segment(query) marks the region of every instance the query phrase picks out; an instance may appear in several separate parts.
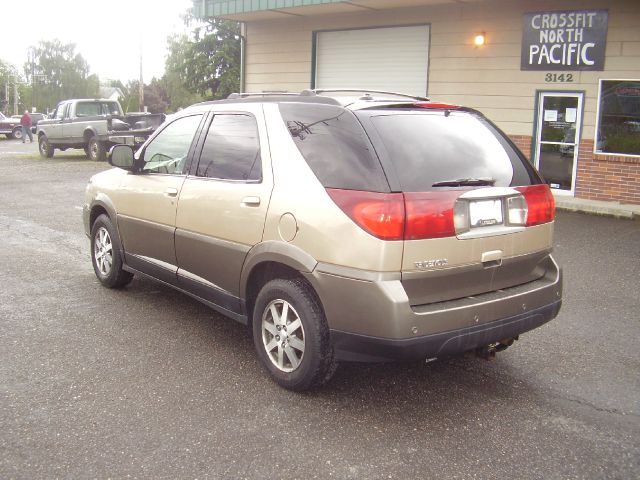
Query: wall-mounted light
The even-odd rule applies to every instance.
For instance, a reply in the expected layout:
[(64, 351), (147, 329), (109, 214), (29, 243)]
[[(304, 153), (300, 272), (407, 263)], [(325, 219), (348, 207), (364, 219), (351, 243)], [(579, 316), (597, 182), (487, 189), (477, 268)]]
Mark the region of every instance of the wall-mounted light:
[(481, 46), (485, 45), (486, 41), (486, 36), (485, 32), (477, 33), (474, 37), (474, 45), (477, 46)]

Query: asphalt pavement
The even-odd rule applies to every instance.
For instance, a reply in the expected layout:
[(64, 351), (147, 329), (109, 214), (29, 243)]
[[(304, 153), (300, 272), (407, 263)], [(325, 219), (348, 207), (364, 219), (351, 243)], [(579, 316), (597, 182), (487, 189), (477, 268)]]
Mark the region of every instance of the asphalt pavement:
[(41, 160), (34, 145), (0, 139), (0, 479), (94, 478), (421, 479), (628, 479), (640, 477), (640, 339), (640, 221), (559, 212), (556, 223), (555, 255), (565, 272), (564, 304), (558, 319), (526, 335), (491, 362), (468, 358), (424, 363), (371, 365), (344, 364), (324, 389), (299, 395), (284, 390), (269, 380), (259, 365), (246, 329), (186, 296), (151, 281), (137, 278), (122, 292), (102, 288), (93, 273), (81, 220), (81, 203), (88, 178), (108, 165), (87, 161), (81, 151), (57, 152), (53, 159)]

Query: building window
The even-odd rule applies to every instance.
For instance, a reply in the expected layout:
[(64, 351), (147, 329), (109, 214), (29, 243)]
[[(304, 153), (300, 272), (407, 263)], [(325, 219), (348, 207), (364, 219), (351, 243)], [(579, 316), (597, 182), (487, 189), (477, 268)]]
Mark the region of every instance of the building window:
[(598, 119), (596, 143), (595, 149), (596, 153), (631, 155), (640, 155), (640, 80), (600, 80)]

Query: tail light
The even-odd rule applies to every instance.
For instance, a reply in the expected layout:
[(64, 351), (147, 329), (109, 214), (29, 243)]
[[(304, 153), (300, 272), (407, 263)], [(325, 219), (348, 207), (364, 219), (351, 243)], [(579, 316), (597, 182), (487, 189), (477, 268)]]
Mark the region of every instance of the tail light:
[(405, 214), (403, 193), (383, 193), (349, 190), (327, 189), (328, 193), (334, 202), (359, 226), (372, 235), (383, 240), (400, 240), (404, 239)]
[(463, 191), (455, 191), (408, 193), (404, 193), (406, 214), (405, 240), (436, 238), (455, 236), (454, 215), (454, 206), (457, 198)]
[(447, 237), (455, 235), (454, 218), (454, 210), (455, 199), (463, 192), (459, 191), (413, 193), (382, 193), (334, 189), (327, 189), (328, 193), (334, 202), (359, 226), (372, 235), (383, 240), (410, 240)]
[(528, 210), (527, 215), (526, 226), (532, 226), (550, 222), (554, 220), (555, 214), (555, 203), (553, 195), (548, 185), (544, 184), (534, 185), (524, 187), (518, 187), (515, 189), (522, 193), (527, 203)]
[[(469, 213), (465, 203), (456, 199), (469, 189), (433, 192), (382, 193), (327, 188), (327, 192), (335, 203), (361, 228), (372, 235), (383, 240), (413, 240), (451, 237), (469, 230)], [(534, 185), (525, 187), (515, 187), (522, 195), (507, 197), (505, 226), (533, 226), (553, 221), (555, 214), (555, 202), (548, 185)]]

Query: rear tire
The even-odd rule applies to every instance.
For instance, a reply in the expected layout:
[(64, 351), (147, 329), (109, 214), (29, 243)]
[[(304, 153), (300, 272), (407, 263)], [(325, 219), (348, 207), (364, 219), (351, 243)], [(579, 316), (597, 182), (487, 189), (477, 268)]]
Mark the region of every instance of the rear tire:
[(259, 292), (253, 312), (253, 334), (254, 344), (260, 361), (276, 383), (289, 390), (302, 391), (321, 386), (331, 379), (337, 367), (330, 339), (329, 329), (320, 303), (311, 287), (303, 279), (276, 279), (268, 282)]
[(99, 281), (107, 288), (120, 288), (128, 284), (133, 279), (133, 274), (124, 270), (123, 268), (121, 243), (110, 219), (107, 215), (103, 214), (97, 218), (92, 227), (91, 232), (91, 255), (94, 271)]
[(93, 161), (106, 161), (106, 153), (105, 148), (103, 143), (101, 142), (94, 136), (89, 140), (88, 144), (85, 149), (85, 153), (86, 152), (89, 159)]
[(21, 127), (17, 128), (14, 128), (12, 132), (12, 137), (19, 140), (23, 138), (23, 132)]
[(54, 148), (50, 144), (47, 137), (43, 134), (38, 138), (39, 146), (39, 151), (41, 156), (45, 158), (52, 158), (54, 154)]

